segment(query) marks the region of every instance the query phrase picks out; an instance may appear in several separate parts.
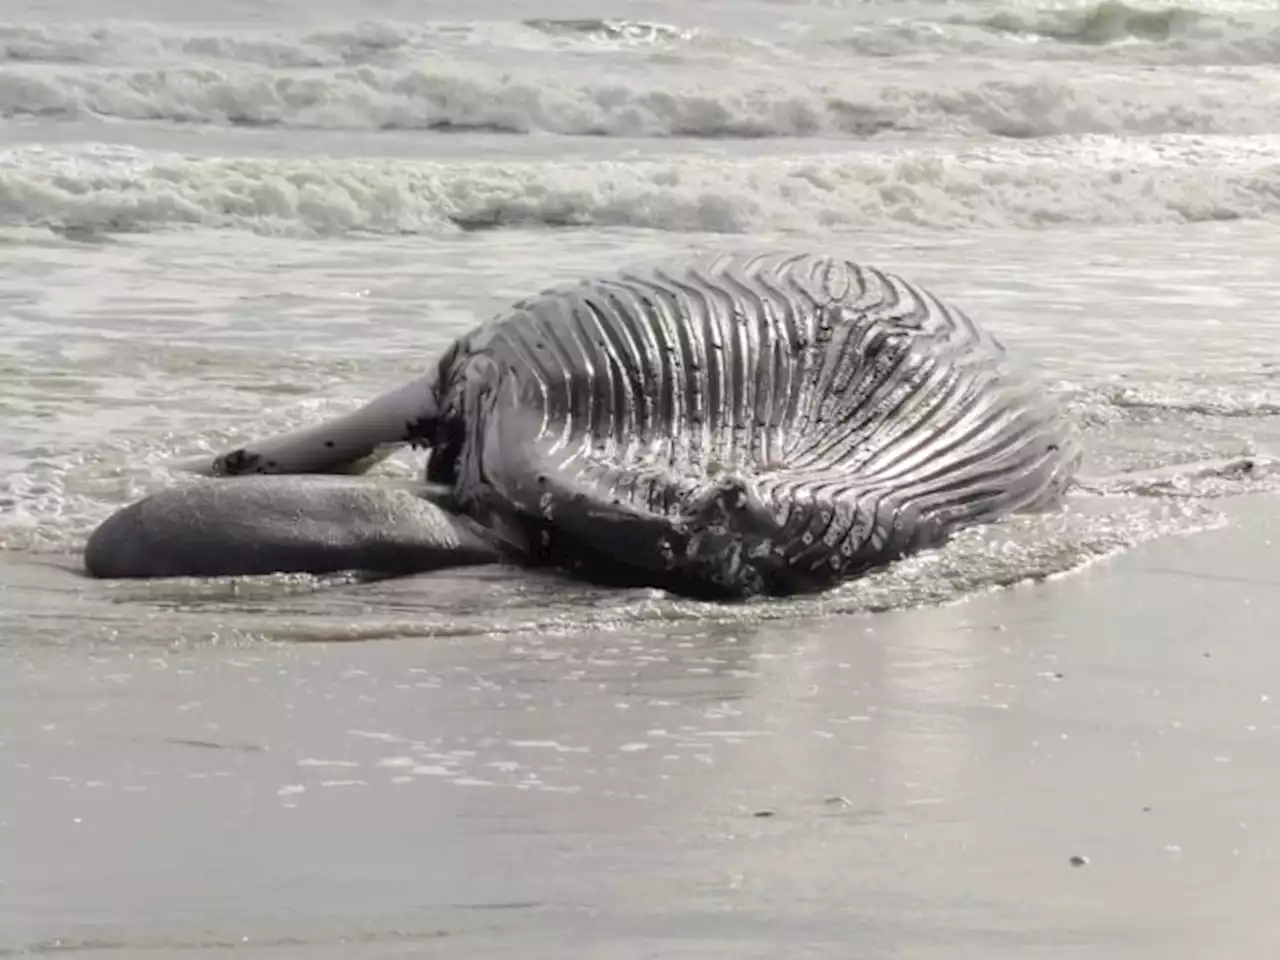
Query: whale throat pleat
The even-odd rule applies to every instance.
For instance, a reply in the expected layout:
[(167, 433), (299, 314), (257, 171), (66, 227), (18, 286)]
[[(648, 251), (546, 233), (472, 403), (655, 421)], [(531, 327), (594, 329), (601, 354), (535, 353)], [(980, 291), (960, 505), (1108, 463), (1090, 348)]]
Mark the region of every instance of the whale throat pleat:
[(528, 531), (531, 555), (590, 573), (709, 594), (779, 592), (821, 586), (943, 541), (966, 525), (1055, 504), (1079, 462), (1077, 429), (1041, 384), (961, 311), (901, 277), (833, 257), (804, 254), (706, 255), (558, 287), (527, 299), (461, 341), (462, 353), (483, 354), (510, 384), (495, 386), (483, 429), (490, 437), (476, 489), (460, 491), (463, 501)]

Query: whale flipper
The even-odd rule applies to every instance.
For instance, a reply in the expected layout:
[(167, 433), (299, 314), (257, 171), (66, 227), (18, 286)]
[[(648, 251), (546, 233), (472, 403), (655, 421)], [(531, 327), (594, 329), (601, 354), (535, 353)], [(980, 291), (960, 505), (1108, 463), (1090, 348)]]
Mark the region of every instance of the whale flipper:
[(252, 442), (217, 456), (210, 461), (200, 460), (185, 465), (187, 469), (205, 476), (223, 477), (269, 474), (361, 474), (402, 446), (420, 444), (425, 433), (433, 429), (436, 406), (436, 377), (434, 373), (392, 390), (348, 413), (309, 427)]

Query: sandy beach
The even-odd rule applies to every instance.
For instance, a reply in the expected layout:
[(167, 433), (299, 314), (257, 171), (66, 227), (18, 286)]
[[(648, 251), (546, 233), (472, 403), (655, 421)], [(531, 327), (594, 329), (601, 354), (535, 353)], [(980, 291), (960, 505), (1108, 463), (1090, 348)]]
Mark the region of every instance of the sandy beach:
[(1280, 827), (1274, 816), (1280, 692), (1275, 684), (1279, 516), (1273, 496), (1227, 503), (1231, 522), (1212, 532), (1160, 540), (1070, 575), (925, 609), (770, 624), (330, 644), (194, 645), (184, 649), (4, 650), (0, 743), (10, 764), (0, 786), (0, 943), (5, 955), (335, 957), (1010, 957), (1207, 958), (1264, 956), (1280, 942)]

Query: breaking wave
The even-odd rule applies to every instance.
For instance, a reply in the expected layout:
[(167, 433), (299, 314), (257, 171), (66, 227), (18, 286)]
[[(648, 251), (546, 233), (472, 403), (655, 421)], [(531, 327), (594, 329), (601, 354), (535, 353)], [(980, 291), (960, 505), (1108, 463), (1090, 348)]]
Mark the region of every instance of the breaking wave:
[(1103, 2), (1077, 7), (1034, 11), (1006, 10), (999, 11), (978, 21), (992, 30), (1071, 43), (1102, 45), (1136, 40), (1156, 42), (1167, 42), (1185, 34), (1205, 15), (1193, 8), (1176, 6), (1149, 8), (1135, 7), (1117, 0), (1103, 0)]
[(558, 19), (537, 18), (523, 21), (523, 25), (552, 36), (561, 37), (580, 38), (599, 43), (638, 45), (658, 45), (691, 40), (698, 35), (697, 31), (661, 23), (613, 19)]
[(1092, 60), (1113, 64), (1266, 65), (1280, 60), (1280, 10), (1266, 4), (1232, 10), (1198, 8), (1190, 5), (1142, 6), (1114, 0), (1091, 3), (1032, 6), (1013, 3), (993, 9), (988, 5), (938, 17), (864, 24), (833, 41), (831, 45), (869, 56), (904, 57), (925, 52), (982, 55), (1021, 61)]
[(919, 151), (882, 155), (736, 160), (696, 157), (640, 161), (451, 164), (363, 160), (204, 159), (113, 147), (71, 153), (34, 147), (0, 152), (0, 224), (93, 234), (197, 226), (289, 235), (441, 233), (512, 226), (600, 226), (700, 232), (819, 231), (877, 226), (933, 228), (1174, 223), (1280, 217), (1280, 164), (1232, 165), (1205, 148), (1191, 151), (1181, 164), (1155, 158), (1138, 164), (1128, 152), (1112, 158), (1103, 143), (1093, 156), (1074, 143), (1059, 158), (993, 151), (950, 154)]
[(369, 65), (287, 72), (217, 66), (192, 66), (137, 69), (30, 67), (0, 69), (0, 117), (84, 118), (266, 127), (372, 130), (471, 130), (618, 137), (863, 137), (886, 132), (1017, 138), (1110, 133), (1208, 133), (1245, 135), (1280, 130), (1280, 89), (1242, 98), (1237, 83), (1209, 78), (1183, 86), (1156, 75), (1122, 82), (1104, 75), (1088, 80), (1011, 74), (993, 79), (989, 72), (957, 73), (944, 85), (923, 74), (802, 75), (791, 82), (743, 70), (729, 78), (697, 71), (644, 73), (514, 70), (470, 62), (436, 60), (425, 66), (388, 68)]

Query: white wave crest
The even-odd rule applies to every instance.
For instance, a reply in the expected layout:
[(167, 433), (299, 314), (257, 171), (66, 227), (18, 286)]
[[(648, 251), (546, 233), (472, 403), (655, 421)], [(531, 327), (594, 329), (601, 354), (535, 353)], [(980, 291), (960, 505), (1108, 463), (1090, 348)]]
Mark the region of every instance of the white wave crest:
[(1111, 0), (1089, 3), (1048, 3), (1033, 5), (1006, 0), (1000, 5), (985, 4), (910, 18), (883, 18), (850, 27), (828, 44), (863, 56), (910, 57), (926, 53), (996, 57), (1017, 61), (1089, 61), (1112, 64), (1269, 65), (1280, 59), (1280, 10), (1273, 4), (1224, 9), (1222, 5), (1134, 4)]
[(1229, 163), (1204, 144), (1176, 151), (1177, 159), (1110, 154), (1104, 142), (1092, 155), (1074, 145), (1055, 156), (1021, 152), (952, 155), (919, 151), (880, 157), (727, 161), (696, 157), (641, 162), (428, 164), (408, 162), (341, 160), (200, 159), (106, 148), (73, 154), (31, 147), (0, 154), (0, 222), (8, 226), (39, 226), (81, 234), (194, 226), (283, 234), (432, 233), (511, 226), (623, 226), (669, 231), (821, 231), (875, 226), (935, 228), (1157, 223), (1280, 218), (1280, 164)]
[(1132, 41), (1167, 42), (1188, 34), (1197, 22), (1205, 18), (1205, 14), (1192, 7), (1175, 5), (1148, 7), (1130, 5), (1118, 0), (1102, 0), (1098, 3), (1046, 9), (1007, 8), (979, 18), (975, 22), (995, 31), (1087, 45), (1102, 45)]
[(523, 21), (525, 26), (552, 36), (586, 40), (594, 43), (629, 46), (648, 46), (690, 41), (699, 35), (697, 31), (667, 24), (642, 21), (588, 18), (584, 19), (564, 19), (536, 18)]
[(1086, 81), (1011, 74), (993, 80), (985, 73), (955, 75), (944, 85), (922, 75), (878, 72), (835, 79), (763, 80), (746, 72), (733, 80), (673, 72), (642, 76), (521, 73), (477, 64), (441, 62), (409, 70), (362, 67), (288, 73), (208, 67), (117, 71), (34, 67), (0, 69), (0, 116), (60, 118), (97, 117), (127, 120), (330, 129), (489, 130), (517, 133), (644, 137), (859, 137), (889, 131), (1027, 138), (1065, 134), (1256, 133), (1280, 130), (1280, 88), (1261, 88), (1243, 100), (1231, 79), (1200, 78), (1194, 85), (1176, 76), (1115, 77), (1096, 74)]

